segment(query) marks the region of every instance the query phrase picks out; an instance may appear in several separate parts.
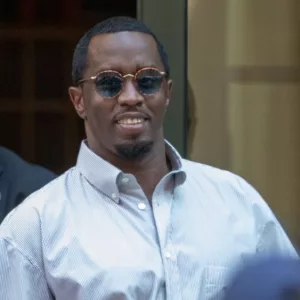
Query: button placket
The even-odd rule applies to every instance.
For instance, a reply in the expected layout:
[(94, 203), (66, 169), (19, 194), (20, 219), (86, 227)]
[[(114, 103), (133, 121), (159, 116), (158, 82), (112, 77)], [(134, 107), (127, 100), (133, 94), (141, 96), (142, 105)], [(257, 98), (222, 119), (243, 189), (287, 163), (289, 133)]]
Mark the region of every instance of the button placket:
[(119, 197), (118, 193), (113, 192), (111, 195), (112, 200), (117, 203), (119, 202)]
[(172, 257), (171, 253), (169, 251), (165, 251), (165, 256), (167, 259), (171, 259)]
[(141, 210), (145, 210), (146, 208), (146, 204), (141, 202), (141, 203), (138, 204), (138, 208)]

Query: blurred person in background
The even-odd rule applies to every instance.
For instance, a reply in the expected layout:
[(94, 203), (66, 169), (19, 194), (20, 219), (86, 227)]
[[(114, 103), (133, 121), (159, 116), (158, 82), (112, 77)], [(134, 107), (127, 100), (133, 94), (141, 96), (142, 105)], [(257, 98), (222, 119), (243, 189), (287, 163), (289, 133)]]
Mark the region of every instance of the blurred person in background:
[(0, 226), (0, 279), (2, 299), (13, 300), (64, 300), (127, 299), (178, 300), (214, 300), (223, 289), (232, 265), (250, 254), (278, 252), (297, 257), (296, 252), (278, 221), (260, 195), (243, 179), (229, 172), (184, 159), (164, 137), (163, 125), (165, 113), (171, 101), (172, 83), (167, 54), (162, 44), (148, 27), (138, 20), (126, 17), (116, 17), (97, 24), (82, 37), (76, 46), (73, 59), (73, 86), (69, 88), (69, 95), (77, 113), (84, 121), (87, 140), (82, 141), (76, 165), (20, 205)]
[(228, 287), (226, 290), (224, 300), (300, 300), (300, 263), (299, 259), (274, 255), (274, 256), (255, 259), (251, 259), (244, 267), (239, 269), (232, 277)]
[(39, 189), (56, 177), (56, 175), (43, 167), (32, 164), (25, 161), (15, 153), (3, 147), (0, 147), (0, 224), (5, 216), (18, 205), (28, 196), (35, 191)]

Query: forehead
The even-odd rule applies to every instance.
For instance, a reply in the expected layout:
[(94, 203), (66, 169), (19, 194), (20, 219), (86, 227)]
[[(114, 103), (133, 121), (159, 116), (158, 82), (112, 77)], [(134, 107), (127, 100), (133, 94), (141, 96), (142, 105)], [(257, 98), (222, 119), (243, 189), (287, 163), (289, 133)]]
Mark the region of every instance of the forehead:
[(117, 70), (121, 72), (133, 72), (140, 68), (149, 66), (163, 69), (162, 62), (154, 39), (151, 35), (137, 32), (117, 32), (119, 33), (105, 34), (101, 34), (94, 37), (90, 42), (88, 54), (88, 69), (94, 71), (98, 71), (110, 69)]

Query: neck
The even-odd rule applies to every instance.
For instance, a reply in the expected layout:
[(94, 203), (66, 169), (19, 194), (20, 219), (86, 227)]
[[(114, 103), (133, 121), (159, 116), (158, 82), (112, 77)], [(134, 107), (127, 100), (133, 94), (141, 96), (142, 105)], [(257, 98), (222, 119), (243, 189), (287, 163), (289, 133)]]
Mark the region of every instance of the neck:
[(135, 160), (125, 159), (115, 154), (113, 161), (111, 161), (112, 164), (120, 169), (126, 173), (130, 173), (134, 175), (139, 175), (137, 174), (145, 173), (149, 170), (154, 169), (160, 169), (165, 166), (167, 162), (165, 144), (163, 140), (162, 142), (153, 144), (152, 149), (142, 158)]
[(165, 144), (163, 140), (160, 144), (154, 145), (150, 153), (142, 160), (134, 162), (135, 161), (122, 161), (119, 165), (115, 164), (114, 165), (122, 170), (123, 172), (133, 174), (142, 188), (149, 201), (151, 201), (152, 195), (156, 186), (163, 177), (169, 172), (171, 168), (168, 162), (166, 154)]
[(134, 161), (135, 160), (126, 160), (120, 157), (115, 154), (105, 155), (97, 154), (125, 173), (131, 174), (135, 176), (139, 184), (143, 190), (149, 201), (151, 201), (152, 195), (156, 186), (163, 177), (170, 171), (171, 167), (168, 161), (166, 156), (166, 152), (165, 143), (163, 139), (161, 141), (154, 144), (150, 152), (142, 159)]

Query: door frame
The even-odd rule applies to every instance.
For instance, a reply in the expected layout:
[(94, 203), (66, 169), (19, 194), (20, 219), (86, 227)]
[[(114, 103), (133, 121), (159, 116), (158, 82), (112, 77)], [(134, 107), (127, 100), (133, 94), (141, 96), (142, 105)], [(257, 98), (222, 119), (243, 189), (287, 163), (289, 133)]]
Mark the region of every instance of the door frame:
[(166, 115), (164, 127), (165, 135), (166, 139), (172, 144), (183, 157), (187, 157), (188, 116), (187, 81), (187, 0), (150, 0), (137, 0), (137, 18), (144, 22), (148, 26), (150, 27), (164, 45), (168, 54), (171, 71), (171, 77), (173, 81), (173, 89), (171, 102)]

